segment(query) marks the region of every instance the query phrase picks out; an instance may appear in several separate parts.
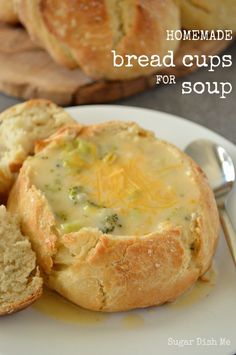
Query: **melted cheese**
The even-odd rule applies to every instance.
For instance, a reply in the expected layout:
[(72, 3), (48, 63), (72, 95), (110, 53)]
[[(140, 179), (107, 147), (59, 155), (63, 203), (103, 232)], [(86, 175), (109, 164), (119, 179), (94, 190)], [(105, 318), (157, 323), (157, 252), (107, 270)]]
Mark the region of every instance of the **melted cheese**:
[(192, 214), (196, 212), (199, 198), (199, 190), (192, 176), (191, 168), (187, 160), (183, 160), (180, 154), (171, 147), (156, 139), (143, 137), (122, 132), (112, 136), (108, 132), (88, 138), (77, 138), (72, 141), (63, 141), (59, 144), (52, 144), (29, 160), (32, 167), (33, 177), (33, 182), (46, 196), (57, 219), (59, 227), (66, 233), (78, 230), (84, 227), (92, 227), (117, 235), (143, 235), (157, 230), (168, 221), (174, 225), (188, 225)]

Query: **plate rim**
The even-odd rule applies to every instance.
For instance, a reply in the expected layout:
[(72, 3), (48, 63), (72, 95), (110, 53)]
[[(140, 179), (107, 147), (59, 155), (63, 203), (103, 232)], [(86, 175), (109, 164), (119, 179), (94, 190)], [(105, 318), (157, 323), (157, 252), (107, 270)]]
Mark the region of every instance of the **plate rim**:
[(107, 104), (90, 104), (92, 105), (72, 106), (66, 107), (66, 111), (70, 113), (71, 112), (79, 110), (97, 110), (106, 109), (108, 108), (118, 110), (116, 109), (123, 110), (136, 110), (146, 112), (150, 112), (148, 113), (166, 116), (167, 119), (173, 119), (187, 125), (193, 126), (199, 128), (197, 129), (202, 129), (207, 133), (214, 134), (217, 138), (218, 139), (225, 141), (225, 143), (231, 145), (231, 149), (236, 149), (236, 144), (220, 134), (214, 131), (207, 127), (195, 122), (190, 119), (186, 118), (170, 113), (154, 109), (136, 106), (125, 105)]

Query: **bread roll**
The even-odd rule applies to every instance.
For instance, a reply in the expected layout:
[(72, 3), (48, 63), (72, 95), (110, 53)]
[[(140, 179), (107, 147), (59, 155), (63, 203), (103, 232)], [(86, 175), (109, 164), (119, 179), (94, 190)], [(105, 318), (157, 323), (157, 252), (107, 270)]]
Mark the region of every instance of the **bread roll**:
[(175, 299), (190, 287), (210, 266), (218, 238), (219, 224), (217, 209), (213, 194), (200, 168), (188, 157), (175, 147), (154, 137), (152, 133), (141, 128), (134, 123), (111, 122), (87, 127), (77, 126), (63, 129), (55, 135), (37, 145), (37, 154), (25, 161), (9, 198), (8, 205), (11, 212), (19, 212), (22, 230), (28, 235), (37, 254), (39, 264), (46, 275), (45, 279), (48, 286), (76, 304), (92, 310), (109, 312), (158, 305)]
[(14, 173), (18, 172), (23, 162), (27, 156), (33, 153), (34, 148), (34, 144), (37, 140), (46, 138), (60, 128), (66, 125), (74, 123), (74, 120), (61, 108), (49, 101), (40, 99), (38, 100), (31, 100), (21, 104), (16, 105), (6, 110), (0, 114), (0, 197), (6, 196), (11, 186), (14, 179)]
[(234, 0), (176, 0), (181, 9), (181, 17), (182, 27), (188, 29), (201, 29), (212, 30), (223, 29), (233, 30), (233, 32), (236, 32), (236, 1)]
[(55, 61), (70, 68), (79, 67), (90, 76), (95, 78), (118, 79), (128, 79), (156, 72), (157, 68), (149, 67), (140, 67), (137, 63), (132, 67), (114, 68), (111, 50), (116, 50), (117, 54), (124, 56), (125, 54), (150, 56), (156, 53), (161, 58), (170, 50), (175, 50), (178, 45), (177, 41), (166, 42), (166, 30), (171, 29), (175, 30), (180, 28), (179, 10), (173, 0), (96, 0), (90, 1), (80, 0), (76, 1), (56, 0), (16, 0), (17, 9), (21, 20), (27, 29), (32, 38), (48, 50)]
[(18, 22), (19, 22), (19, 20), (16, 12), (14, 6), (13, 1), (15, 0), (0, 0), (0, 21), (5, 22), (10, 24), (14, 24)]
[(27, 237), (23, 236), (20, 231), (19, 222), (16, 216), (9, 214), (6, 210), (4, 206), (0, 206), (0, 316), (15, 312), (25, 308), (41, 296), (42, 290), (42, 278), (40, 277), (38, 268), (36, 265), (36, 260), (35, 253), (31, 250), (31, 245)]

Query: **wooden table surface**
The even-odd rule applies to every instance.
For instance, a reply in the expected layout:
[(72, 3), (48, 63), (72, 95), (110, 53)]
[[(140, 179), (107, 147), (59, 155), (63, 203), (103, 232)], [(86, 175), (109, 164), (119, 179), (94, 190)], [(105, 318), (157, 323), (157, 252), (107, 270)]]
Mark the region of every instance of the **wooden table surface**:
[[(200, 70), (182, 79), (178, 79), (177, 84), (173, 86), (169, 85), (163, 86), (159, 86), (154, 89), (149, 90), (144, 93), (122, 100), (114, 102), (117, 104), (149, 108), (174, 114), (183, 117), (200, 124), (220, 134), (235, 144), (236, 144), (236, 71), (236, 64), (234, 60), (233, 66), (229, 68), (219, 68), (213, 73), (209, 73), (205, 70)], [(221, 99), (217, 96), (208, 94), (200, 95), (193, 94), (182, 96), (181, 91), (181, 86), (183, 81), (190, 81), (195, 82), (200, 81), (204, 82), (206, 81), (231, 82), (234, 89), (232, 94), (228, 95), (226, 99)], [(0, 94), (0, 111), (20, 101), (14, 98)], [(236, 58), (236, 43), (225, 52)]]

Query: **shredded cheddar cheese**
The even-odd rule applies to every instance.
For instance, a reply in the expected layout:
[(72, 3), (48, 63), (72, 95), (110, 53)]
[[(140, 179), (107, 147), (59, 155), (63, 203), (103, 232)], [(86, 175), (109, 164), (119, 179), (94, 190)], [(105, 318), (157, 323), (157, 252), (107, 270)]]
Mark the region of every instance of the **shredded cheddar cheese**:
[(176, 165), (158, 171), (158, 175), (154, 177), (149, 174), (145, 174), (142, 170), (145, 165), (142, 156), (123, 163), (114, 160), (112, 164), (110, 160), (97, 160), (92, 164), (88, 170), (82, 171), (78, 178), (78, 180), (82, 185), (90, 187), (90, 197), (100, 205), (103, 205), (109, 208), (121, 207), (124, 210), (133, 208), (137, 206), (144, 210), (149, 210), (155, 214), (155, 210), (169, 207), (174, 205), (178, 202), (178, 198), (173, 189), (168, 189), (162, 176), (168, 171), (177, 169), (179, 165)]

